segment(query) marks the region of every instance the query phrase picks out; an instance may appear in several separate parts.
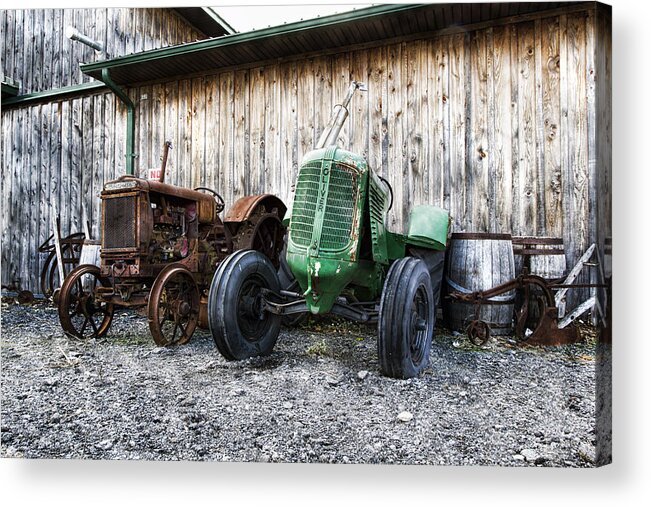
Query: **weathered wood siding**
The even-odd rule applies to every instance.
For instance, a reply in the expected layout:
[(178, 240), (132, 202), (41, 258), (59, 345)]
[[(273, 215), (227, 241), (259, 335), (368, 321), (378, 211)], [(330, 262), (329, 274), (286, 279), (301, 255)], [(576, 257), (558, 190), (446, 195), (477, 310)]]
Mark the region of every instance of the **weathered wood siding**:
[[(216, 188), (229, 206), (240, 196), (260, 192), (274, 192), (289, 204), (292, 199), (291, 190), (302, 156), (314, 146), (330, 113), (352, 79), (367, 81), (369, 92), (354, 96), (350, 118), (340, 136), (340, 145), (367, 156), (371, 166), (392, 183), (396, 200), (387, 222), (395, 229), (403, 228), (411, 205), (430, 203), (449, 209), (453, 219), (453, 230), (563, 237), (570, 267), (591, 243), (610, 233), (610, 21), (593, 9), (510, 24), (500, 24), (464, 33), (455, 33), (246, 69), (228, 70), (211, 75), (132, 88), (129, 93), (137, 106), (137, 172), (145, 177), (147, 168), (159, 166), (163, 141), (172, 140), (167, 182)], [(3, 195), (14, 211), (5, 235), (23, 237), (12, 229), (43, 210), (22, 207), (37, 172), (48, 183), (32, 196), (37, 200), (55, 184), (61, 209), (68, 207), (67, 223), (76, 227), (72, 215), (84, 207), (92, 212), (94, 226), (99, 222), (96, 195), (102, 181), (124, 172), (124, 110), (110, 95), (98, 95), (92, 119), (83, 114), (90, 101), (66, 105), (53, 117), (49, 148), (60, 163), (35, 165), (32, 158), (11, 160), (11, 196)], [(35, 259), (35, 249), (3, 242), (3, 279), (11, 280), (20, 270), (27, 281), (39, 271), (22, 267)], [(20, 148), (42, 114), (37, 107), (12, 112), (12, 125), (23, 125), (15, 138), (3, 128), (3, 149), (13, 142), (13, 154), (29, 150)], [(77, 185), (92, 173), (91, 194)], [(45, 239), (47, 231), (39, 230), (39, 239)]]
[(20, 83), (20, 95), (88, 82), (92, 79), (79, 71), (79, 64), (95, 61), (96, 57), (94, 50), (78, 42), (73, 42), (65, 36), (66, 26), (72, 26), (92, 39), (102, 43), (110, 58), (151, 49), (193, 41), (205, 37), (186, 23), (183, 19), (170, 9), (154, 9), (101, 8), (97, 9), (58, 9), (0, 10), (0, 27), (4, 28), (0, 36), (0, 54), (2, 58), (2, 73)]

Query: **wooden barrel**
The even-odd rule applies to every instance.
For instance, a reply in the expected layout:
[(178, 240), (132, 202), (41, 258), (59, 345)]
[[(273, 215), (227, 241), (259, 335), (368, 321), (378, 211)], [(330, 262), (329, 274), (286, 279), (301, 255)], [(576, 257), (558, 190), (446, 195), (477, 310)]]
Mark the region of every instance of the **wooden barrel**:
[[(445, 272), (445, 289), (447, 293), (454, 291), (465, 293), (484, 291), (511, 280), (515, 277), (513, 249), (511, 235), (505, 234), (473, 233), (453, 233), (451, 237), (447, 253)], [(471, 321), (477, 318), (489, 324), (492, 335), (504, 335), (513, 333), (513, 323), (515, 291), (510, 291), (493, 298), (480, 306), (479, 314), (476, 313), (476, 305), (444, 298), (443, 303), (443, 316), (446, 326), (452, 330), (464, 332)]]
[[(525, 268), (527, 273), (539, 276), (550, 282), (561, 279), (566, 275), (567, 268), (563, 242), (563, 238), (543, 237), (512, 237), (516, 267), (516, 274), (524, 273)], [(529, 288), (533, 291), (530, 297), (530, 303), (528, 311), (527, 327), (533, 329), (539, 320), (539, 309), (536, 297), (542, 297), (542, 292), (536, 288)], [(559, 304), (559, 317), (563, 317), (564, 309), (564, 300)], [(516, 299), (516, 308), (520, 308), (522, 302)]]

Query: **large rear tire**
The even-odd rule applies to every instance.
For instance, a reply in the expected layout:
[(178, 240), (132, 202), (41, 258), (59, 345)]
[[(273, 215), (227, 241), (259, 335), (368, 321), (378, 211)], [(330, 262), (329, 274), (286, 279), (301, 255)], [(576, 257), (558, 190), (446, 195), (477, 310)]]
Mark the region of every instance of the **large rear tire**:
[(414, 377), (421, 373), (428, 364), (430, 351), (436, 316), (430, 275), (426, 265), (422, 260), (411, 257), (396, 260), (389, 269), (381, 297), (378, 327), (378, 354), (381, 373), (389, 377), (406, 379)]
[(263, 310), (261, 289), (268, 289), (277, 293), (280, 289), (277, 272), (270, 260), (260, 252), (253, 250), (246, 250), (233, 253), (220, 264), (212, 280), (208, 300), (208, 318), (209, 328), (219, 352), (228, 360), (240, 360), (255, 356), (263, 356), (271, 354), (280, 331), (281, 317)]

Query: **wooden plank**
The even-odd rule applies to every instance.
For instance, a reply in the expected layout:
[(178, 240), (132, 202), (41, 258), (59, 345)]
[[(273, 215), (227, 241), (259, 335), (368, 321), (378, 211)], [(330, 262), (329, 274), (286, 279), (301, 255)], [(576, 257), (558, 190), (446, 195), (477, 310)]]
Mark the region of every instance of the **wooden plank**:
[(214, 189), (223, 196), (224, 189), (221, 185), (221, 180), (217, 179), (218, 172), (220, 150), (219, 137), (220, 115), (219, 106), (220, 102), (219, 97), (219, 87), (217, 78), (213, 77), (208, 77), (205, 81), (205, 97), (206, 119), (205, 152), (206, 150), (205, 161), (206, 171), (204, 176), (204, 180), (209, 187)]
[(546, 218), (546, 211), (544, 206), (545, 192), (545, 179), (544, 142), (545, 132), (544, 127), (543, 94), (542, 81), (543, 77), (542, 64), (542, 24), (540, 19), (534, 20), (534, 34), (535, 88), (535, 110), (536, 168), (536, 186), (535, 190), (538, 203), (536, 207), (537, 213), (536, 217), (538, 234), (543, 235), (549, 234), (545, 230)]
[(538, 184), (536, 142), (536, 105), (535, 82), (535, 50), (534, 27), (533, 23), (518, 24), (516, 67), (518, 79), (517, 84), (519, 93), (518, 98), (518, 114), (517, 119), (519, 127), (518, 146), (518, 180), (517, 195), (520, 202), (519, 213), (515, 218), (514, 233), (518, 235), (539, 235), (537, 210), (538, 204)]
[(34, 229), (33, 218), (36, 213), (31, 205), (29, 209), (25, 209), (24, 203), (34, 203), (34, 189), (38, 180), (38, 174), (36, 164), (37, 152), (33, 148), (38, 142), (38, 136), (37, 132), (38, 127), (37, 118), (34, 111), (38, 106), (30, 108), (26, 108), (24, 118), (26, 125), (23, 139), (25, 143), (22, 150), (23, 164), (21, 180), (22, 211), (21, 221), (21, 286), (29, 290), (29, 281), (31, 277), (31, 258), (33, 254), (31, 246), (33, 238), (32, 234)]
[(135, 8), (133, 11), (133, 22), (134, 52), (140, 52), (144, 50), (144, 44), (143, 33), (144, 29), (143, 20), (144, 9), (139, 8)]
[[(96, 22), (96, 27), (95, 31), (96, 35), (96, 40), (101, 42), (105, 51), (107, 50), (107, 46), (109, 39), (108, 27), (108, 23), (107, 8), (98, 8), (94, 10), (94, 14)], [(102, 56), (94, 58), (96, 59), (101, 58), (105, 58)]]
[[(12, 147), (12, 133), (17, 129), (9, 127), (12, 117), (13, 111), (5, 111), (3, 115), (2, 130), (2, 145), (0, 149), (0, 154), (2, 158), (2, 162), (0, 168), (0, 176), (2, 183), (1, 187), (2, 191), (2, 214), (1, 265), (2, 269), (1, 276), (4, 284), (11, 282), (11, 274), (10, 267), (13, 249), (12, 234), (12, 229), (14, 226), (12, 220), (12, 205), (14, 200), (13, 187), (13, 164), (12, 157), (14, 150)], [(5, 11), (5, 15), (10, 11)]]
[(560, 22), (559, 18), (550, 18), (541, 20), (541, 40), (539, 45), (541, 50), (541, 66), (542, 95), (541, 99), (543, 135), (542, 141), (544, 174), (542, 200), (540, 208), (544, 209), (545, 215), (542, 230), (544, 234), (556, 237), (562, 236), (562, 181), (560, 125)]
[(487, 128), (488, 116), (488, 91), (486, 31), (472, 33), (470, 40), (470, 64), (471, 68), (469, 112), (470, 121), (467, 137), (471, 142), (467, 147), (467, 162), (468, 171), (465, 183), (465, 189), (467, 196), (467, 215), (469, 219), (468, 224), (474, 232), (487, 232), (489, 228), (489, 217), (488, 208), (491, 204), (489, 198), (488, 153), (492, 151), (488, 146)]
[(443, 155), (445, 148), (444, 134), (443, 95), (443, 80), (447, 80), (447, 67), (444, 61), (443, 43), (441, 39), (433, 39), (424, 43), (422, 51), (426, 59), (425, 73), (423, 77), (426, 94), (423, 100), (426, 111), (423, 128), (425, 137), (425, 148), (426, 166), (422, 184), (424, 196), (429, 203), (442, 202), (444, 198), (446, 180), (444, 176)]
[(314, 102), (313, 106), (314, 116), (315, 135), (312, 146), (314, 146), (316, 142), (320, 137), (328, 121), (332, 115), (334, 104), (332, 93), (332, 74), (331, 59), (324, 57), (318, 57), (314, 59), (313, 67), (314, 77)]
[[(600, 196), (598, 191), (597, 142), (596, 79), (597, 74), (596, 49), (596, 21), (595, 17), (596, 11), (592, 10), (587, 12), (586, 23), (586, 34), (585, 51), (586, 63), (585, 67), (586, 93), (586, 120), (587, 142), (587, 200), (588, 212), (582, 219), (586, 221), (586, 233), (589, 241), (599, 244), (598, 230), (598, 223), (601, 210)], [(598, 270), (590, 270), (587, 277), (590, 284), (599, 282)], [(593, 297), (597, 297), (597, 288), (591, 288), (589, 292)], [(593, 324), (597, 325), (594, 319), (597, 315), (593, 315)]]
[(40, 87), (42, 89), (52, 89), (52, 78), (53, 70), (52, 68), (53, 52), (52, 46), (54, 41), (59, 35), (53, 31), (54, 15), (54, 9), (44, 9), (43, 14), (43, 50), (41, 60), (41, 70), (40, 72), (42, 81)]
[(71, 101), (71, 148), (69, 196), (70, 200), (69, 229), (61, 231), (63, 235), (82, 231), (82, 223), (81, 219), (82, 215), (83, 198), (84, 194), (82, 188), (82, 173), (84, 165), (83, 154), (83, 132), (84, 124), (82, 98), (76, 98)]
[(493, 131), (492, 152), (492, 177), (495, 181), (493, 194), (495, 214), (495, 225), (493, 230), (498, 233), (511, 231), (512, 199), (512, 170), (511, 135), (512, 128), (511, 121), (511, 64), (510, 41), (511, 31), (506, 27), (493, 28), (493, 114), (491, 127)]
[(136, 175), (144, 178), (148, 178), (148, 170), (155, 165), (152, 161), (150, 151), (152, 124), (151, 116), (152, 104), (152, 86), (143, 86), (138, 88), (137, 94), (138, 100), (136, 104), (136, 127), (135, 146), (138, 172), (134, 171)]
[[(126, 174), (126, 135), (127, 127), (126, 123), (127, 113), (127, 109), (121, 100), (115, 98), (116, 114), (114, 129), (115, 135), (114, 147), (115, 145), (115, 156), (116, 176)], [(137, 100), (136, 93), (137, 89), (132, 89), (128, 91), (129, 98), (133, 101)], [(134, 164), (134, 171), (137, 171), (138, 166), (136, 158)]]
[(22, 233), (19, 220), (22, 212), (23, 202), (23, 197), (21, 194), (21, 176), (24, 171), (24, 161), (22, 160), (21, 153), (25, 130), (25, 122), (22, 117), (24, 110), (19, 109), (15, 109), (11, 111), (12, 119), (11, 124), (17, 126), (13, 130), (12, 146), (19, 148), (13, 150), (12, 171), (13, 175), (12, 180), (12, 198), (10, 220), (12, 225), (11, 236), (11, 242), (12, 254), (10, 258), (10, 277), (8, 281), (12, 283), (20, 278), (20, 268), (21, 264), (20, 251), (21, 246), (20, 241)]
[(45, 22), (45, 9), (35, 9), (31, 11), (33, 18), (33, 25), (32, 40), (31, 44), (32, 48), (32, 68), (30, 72), (32, 75), (32, 91), (41, 91), (47, 88), (47, 85), (44, 85), (44, 52), (46, 40), (49, 39), (49, 34), (44, 34)]
[(367, 84), (368, 91), (364, 93), (360, 93), (355, 98), (354, 103), (351, 108), (351, 115), (354, 119), (350, 122), (349, 131), (349, 145), (351, 150), (360, 154), (369, 161), (369, 133), (370, 79), (371, 68), (369, 64), (369, 53), (366, 51), (357, 51), (350, 54), (350, 80), (362, 81)]
[[(405, 212), (404, 219), (406, 225), (408, 220), (411, 209), (414, 204), (427, 204), (429, 200), (428, 170), (425, 144), (432, 144), (426, 141), (429, 134), (427, 126), (427, 61), (425, 53), (426, 43), (418, 41), (404, 46), (404, 68), (405, 72), (402, 78), (402, 89), (406, 96), (405, 119), (403, 125), (404, 130), (403, 135), (407, 168), (407, 177), (404, 184), (405, 192)], [(430, 190), (438, 193), (439, 189), (435, 187)], [(425, 60), (421, 59), (425, 54)]]
[(282, 127), (279, 132), (280, 136), (280, 164), (277, 194), (289, 207), (292, 200), (291, 188), (295, 181), (298, 173), (297, 144), (298, 135), (297, 122), (297, 102), (296, 63), (285, 63), (280, 65), (279, 71), (280, 89), (280, 99), (282, 107), (279, 115)]
[[(191, 141), (192, 153), (191, 184), (192, 188), (200, 186), (206, 186), (204, 177), (205, 171), (205, 153), (206, 111), (204, 82), (204, 78), (196, 78), (191, 81), (192, 99), (192, 103), (191, 107), (192, 115), (192, 130)], [(152, 125), (156, 126), (156, 121), (152, 120)]]
[(586, 94), (587, 90), (586, 76), (587, 70), (585, 54), (586, 34), (585, 14), (575, 14), (567, 18), (568, 65), (567, 72), (567, 94), (568, 102), (567, 106), (568, 126), (567, 134), (570, 165), (567, 170), (571, 175), (570, 185), (568, 189), (570, 193), (570, 220), (567, 225), (572, 225), (571, 237), (572, 241), (567, 249), (569, 262), (572, 263), (584, 248), (588, 241), (588, 223), (586, 219), (588, 215), (588, 167), (587, 126), (586, 122), (587, 114)]
[(126, 54), (126, 47), (125, 22), (128, 9), (123, 8), (112, 9), (114, 30), (113, 49), (114, 57), (122, 56)]
[(466, 120), (466, 105), (467, 67), (466, 62), (469, 57), (466, 51), (466, 36), (458, 34), (450, 38), (449, 54), (450, 62), (449, 87), (450, 111), (450, 188), (453, 189), (450, 201), (450, 213), (453, 220), (452, 227), (454, 231), (465, 231), (467, 226), (466, 215), (466, 205), (465, 180), (466, 167), (465, 140), (467, 127)]
[(264, 74), (265, 88), (265, 128), (266, 132), (264, 156), (265, 156), (264, 171), (259, 192), (262, 193), (266, 192), (277, 193), (279, 186), (279, 174), (281, 170), (280, 159), (281, 142), (280, 139), (280, 131), (283, 127), (279, 122), (281, 105), (280, 100), (279, 85), (278, 81), (279, 77), (279, 72), (278, 65), (265, 66)]
[(81, 131), (80, 147), (82, 156), (79, 170), (80, 172), (79, 179), (81, 183), (80, 208), (79, 215), (79, 230), (83, 231), (87, 221), (92, 221), (92, 198), (94, 166), (94, 160), (101, 153), (95, 153), (94, 149), (95, 121), (95, 110), (93, 106), (93, 96), (85, 96), (81, 101), (82, 126)]
[(191, 81), (187, 79), (179, 81), (179, 89), (178, 98), (179, 102), (178, 133), (178, 149), (177, 151), (179, 159), (177, 182), (188, 189), (191, 185), (192, 167), (192, 150), (191, 146), (192, 142), (191, 136), (192, 132), (191, 91)]
[(66, 50), (63, 43), (64, 39), (64, 9), (53, 9), (53, 21), (51, 37), (51, 63), (49, 80), (51, 88), (56, 88), (61, 87), (62, 80), (63, 64)]
[(179, 183), (179, 161), (178, 124), (178, 82), (165, 83), (165, 89), (164, 93), (165, 101), (164, 107), (165, 113), (165, 120), (164, 141), (170, 141), (172, 144), (172, 149), (168, 155), (166, 170), (165, 182), (178, 185)]
[[(598, 190), (601, 202), (598, 217), (599, 244), (602, 251), (602, 258), (605, 260), (610, 257), (604, 250), (606, 248), (605, 244), (612, 236), (612, 183), (612, 121), (611, 64), (612, 40), (610, 15), (603, 9), (597, 11), (598, 17), (597, 46), (597, 82), (596, 86), (597, 108), (597, 138), (598, 160)], [(608, 264), (605, 268), (604, 279), (612, 274)], [(602, 299), (602, 306), (607, 311), (607, 301)]]
[(105, 149), (106, 139), (108, 136), (108, 131), (104, 130), (106, 110), (105, 112), (107, 94), (97, 94), (92, 97), (94, 116), (92, 141), (94, 154), (92, 172), (92, 181), (90, 197), (89, 214), (88, 221), (89, 219), (91, 230), (91, 234), (89, 238), (100, 239), (101, 228), (100, 227), (101, 216), (100, 203), (100, 194), (103, 187), (104, 173), (107, 156)]
[(24, 23), (24, 15), (25, 11), (20, 9), (15, 11), (15, 25), (14, 58), (13, 71), (11, 77), (21, 83), (21, 93), (27, 93), (28, 91), (23, 83), (23, 76), (25, 71), (25, 67), (22, 55), (23, 55), (22, 49), (24, 46), (24, 36), (25, 32)]
[(387, 222), (393, 231), (402, 231), (407, 222), (407, 202), (405, 198), (409, 190), (406, 186), (406, 181), (409, 177), (409, 162), (405, 152), (406, 148), (404, 134), (404, 106), (402, 98), (403, 50), (403, 45), (393, 45), (388, 47), (387, 56), (387, 77), (388, 95), (387, 106), (388, 166), (387, 179), (393, 188), (394, 204), (388, 215)]
[[(341, 102), (345, 96), (348, 88), (353, 80), (365, 82), (362, 78), (354, 78), (351, 74), (351, 53), (342, 53), (332, 57), (331, 78), (331, 97), (332, 101), (330, 113), (326, 120), (330, 118), (334, 105)], [(338, 138), (338, 146), (355, 152), (365, 156), (361, 151), (357, 151), (354, 147), (351, 147), (351, 135), (356, 126), (361, 124), (360, 118), (357, 114), (360, 107), (358, 103), (362, 103), (365, 99), (364, 94), (358, 91), (355, 95), (349, 106), (349, 118), (345, 121)]]
[(250, 112), (249, 124), (250, 132), (250, 153), (249, 157), (250, 171), (249, 183), (247, 187), (247, 193), (250, 194), (261, 192), (265, 162), (265, 139), (266, 135), (265, 122), (265, 81), (264, 68), (260, 67), (250, 71), (250, 104), (249, 108)]
[(237, 175), (235, 195), (239, 197), (251, 194), (251, 182), (248, 176), (250, 164), (249, 131), (249, 116), (248, 112), (250, 99), (249, 75), (249, 71), (235, 71), (234, 76), (234, 129), (233, 154), (234, 174)]
[(297, 114), (298, 136), (298, 159), (301, 160), (305, 154), (314, 148), (316, 140), (315, 134), (314, 89), (314, 69), (311, 60), (305, 59), (297, 62), (297, 91), (298, 103)]
[[(116, 172), (115, 145), (115, 137), (114, 133), (115, 125), (115, 95), (111, 93), (106, 93), (103, 100), (104, 104), (104, 120), (102, 129), (104, 134), (104, 149), (105, 163), (101, 182), (103, 186), (99, 189), (103, 188), (104, 183), (113, 179)], [(98, 219), (98, 224), (100, 223), (101, 215)]]
[(22, 52), (22, 61), (23, 69), (21, 81), (21, 93), (30, 93), (34, 91), (34, 79), (36, 72), (34, 72), (36, 66), (33, 58), (34, 54), (33, 52), (35, 43), (34, 24), (35, 10), (24, 10), (24, 47), (16, 47), (17, 51)]
[(38, 232), (34, 246), (33, 254), (37, 263), (37, 267), (32, 273), (32, 283), (34, 288), (33, 292), (41, 292), (40, 285), (37, 281), (43, 267), (43, 262), (46, 257), (38, 252), (38, 247), (47, 239), (50, 234), (50, 189), (53, 178), (51, 173), (50, 158), (51, 145), (53, 141), (52, 134), (52, 108), (57, 107), (52, 104), (43, 104), (40, 113), (39, 118), (41, 123), (40, 132), (41, 147), (39, 161), (40, 163), (38, 168), (40, 179), (38, 217)]
[(219, 148), (220, 152), (219, 165), (219, 187), (223, 193), (221, 193), (227, 204), (234, 202), (234, 193), (233, 146), (234, 112), (232, 99), (234, 91), (234, 72), (227, 72), (220, 75), (219, 86), (220, 87), (219, 94)]
[(150, 111), (151, 109), (150, 129), (147, 136), (149, 143), (148, 149), (149, 153), (149, 167), (154, 168), (160, 168), (162, 163), (162, 154), (165, 141), (165, 113), (164, 109), (165, 95), (165, 86), (159, 83), (152, 85), (151, 92), (151, 97), (148, 104)]
[(56, 214), (57, 205), (60, 201), (61, 183), (62, 178), (61, 171), (63, 152), (62, 142), (64, 138), (62, 127), (62, 102), (52, 104), (51, 110), (50, 121), (51, 128), (50, 132), (51, 140), (49, 147), (48, 177), (49, 183), (49, 193), (47, 205), (47, 210), (42, 210), (47, 216), (46, 229), (46, 238), (53, 233), (51, 225), (53, 219), (56, 219)]
[(386, 147), (388, 143), (387, 120), (387, 92), (386, 69), (386, 46), (369, 50), (368, 55), (369, 72), (368, 95), (368, 121), (369, 125), (368, 160), (370, 167), (382, 176), (386, 177), (388, 168), (386, 162)]
[(3, 9), (2, 12), (3, 19), (6, 27), (2, 38), (4, 43), (4, 47), (0, 53), (3, 55), (2, 62), (2, 71), (8, 76), (16, 80), (15, 69), (15, 47), (16, 21), (15, 11), (10, 9)]

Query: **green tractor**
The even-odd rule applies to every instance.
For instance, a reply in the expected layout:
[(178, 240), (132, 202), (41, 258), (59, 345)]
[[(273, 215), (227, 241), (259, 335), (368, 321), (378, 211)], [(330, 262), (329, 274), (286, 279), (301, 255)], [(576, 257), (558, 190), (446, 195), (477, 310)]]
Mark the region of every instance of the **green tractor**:
[(239, 360), (253, 356), (270, 354), (278, 337), (282, 320), (308, 313), (319, 315), (331, 313), (359, 322), (377, 324), (379, 364), (382, 374), (396, 378), (410, 378), (416, 376), (427, 366), (436, 317), (449, 224), (449, 213), (435, 206), (415, 206), (410, 215), (407, 234), (391, 232), (385, 227), (385, 219), (393, 203), (393, 192), (388, 182), (370, 169), (365, 158), (336, 146), (338, 135), (348, 115), (347, 107), (357, 89), (365, 91), (364, 83), (352, 82), (344, 102), (337, 106), (315, 149), (305, 156), (300, 167), (290, 219), (286, 250), (286, 265), (295, 279), (291, 287), (281, 286), (276, 268), (261, 252), (251, 250), (234, 252), (221, 263), (213, 278), (209, 294), (208, 312), (209, 326), (218, 349), (226, 359)]

